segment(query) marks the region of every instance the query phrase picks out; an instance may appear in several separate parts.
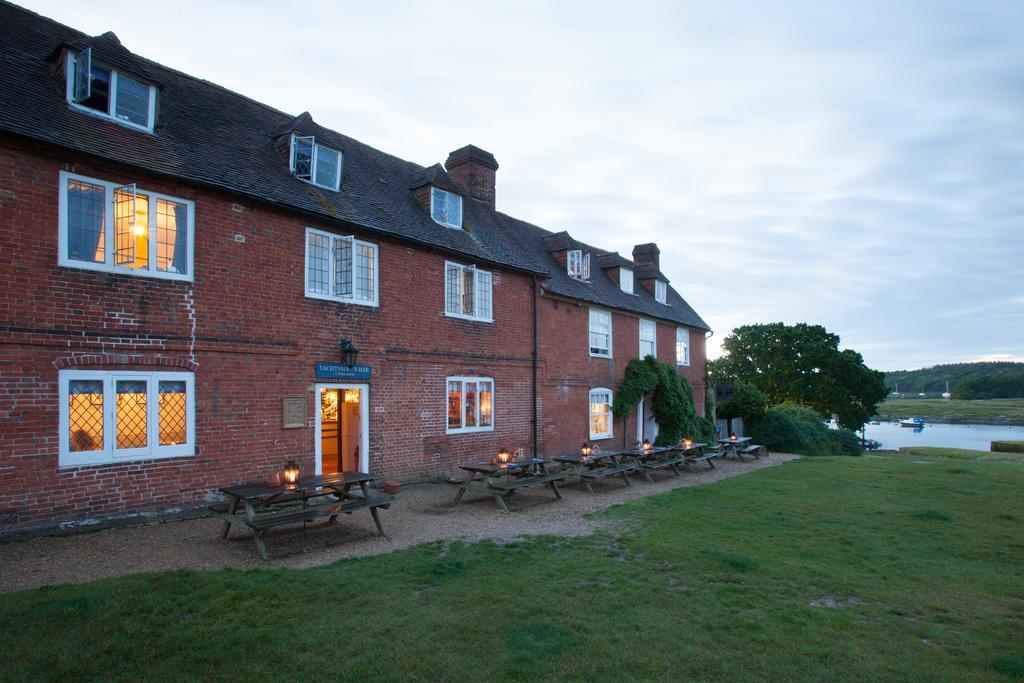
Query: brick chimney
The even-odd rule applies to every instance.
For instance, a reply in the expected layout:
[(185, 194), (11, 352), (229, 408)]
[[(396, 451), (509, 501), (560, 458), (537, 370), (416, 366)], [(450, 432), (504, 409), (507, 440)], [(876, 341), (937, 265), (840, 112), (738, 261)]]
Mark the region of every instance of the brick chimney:
[(638, 264), (653, 264), (656, 269), (660, 270), (660, 250), (655, 243), (647, 243), (645, 244), (635, 245), (632, 252), (632, 260)]
[(473, 145), (468, 145), (450, 153), (445, 165), (447, 171), (450, 177), (468, 188), (472, 197), (486, 203), (493, 208), (495, 207), (495, 191), (497, 162), (492, 154)]

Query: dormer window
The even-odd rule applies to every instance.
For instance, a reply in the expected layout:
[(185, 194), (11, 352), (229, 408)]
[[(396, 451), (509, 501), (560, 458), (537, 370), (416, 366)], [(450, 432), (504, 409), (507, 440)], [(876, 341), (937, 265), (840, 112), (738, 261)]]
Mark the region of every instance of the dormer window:
[(462, 196), (433, 187), (431, 187), (431, 215), (434, 221), (444, 226), (456, 229), (462, 229)]
[(634, 275), (632, 269), (620, 267), (619, 272), (619, 283), (622, 291), (629, 294), (634, 294)]
[(120, 71), (93, 62), (90, 48), (70, 55), (68, 62), (67, 97), (72, 106), (130, 127), (152, 132), (155, 118), (156, 87), (137, 80)]
[(589, 281), (590, 277), (590, 254), (578, 250), (568, 250), (566, 258), (567, 274), (572, 278), (584, 281)]
[(666, 304), (667, 300), (667, 286), (665, 282), (659, 280), (655, 280), (655, 298), (658, 303)]
[(314, 136), (305, 136), (291, 135), (290, 170), (295, 177), (323, 188), (335, 191), (339, 190), (342, 168), (342, 157), (341, 153), (333, 149), (317, 144)]

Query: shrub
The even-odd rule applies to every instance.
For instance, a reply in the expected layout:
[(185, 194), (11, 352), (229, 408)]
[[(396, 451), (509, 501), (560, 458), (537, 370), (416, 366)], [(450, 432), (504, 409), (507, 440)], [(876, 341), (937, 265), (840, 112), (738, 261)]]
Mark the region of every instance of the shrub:
[(717, 417), (721, 419), (728, 419), (741, 418), (745, 420), (755, 419), (765, 414), (768, 407), (768, 399), (764, 394), (751, 384), (737, 381), (733, 385), (733, 399), (726, 401), (722, 401), (717, 408)]
[(809, 455), (859, 455), (861, 451), (860, 443), (855, 433), (846, 429), (831, 430), (813, 410), (789, 404), (771, 407), (763, 416), (754, 418), (747, 422), (747, 431), (754, 441), (765, 446), (770, 450), (798, 453)]

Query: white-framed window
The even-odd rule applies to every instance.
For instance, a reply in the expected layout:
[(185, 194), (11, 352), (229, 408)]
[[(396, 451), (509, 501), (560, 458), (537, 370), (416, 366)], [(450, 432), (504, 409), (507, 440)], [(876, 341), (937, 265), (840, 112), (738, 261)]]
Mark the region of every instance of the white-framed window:
[(163, 372), (60, 370), (59, 375), (59, 467), (117, 463), (126, 461), (195, 455), (195, 411), (194, 374), (189, 372)]
[(434, 221), (444, 226), (456, 229), (462, 229), (462, 196), (431, 186), (431, 215)]
[(620, 267), (619, 271), (620, 287), (622, 291), (630, 294), (634, 294), (634, 274), (632, 270), (628, 268)]
[(493, 378), (483, 377), (456, 377), (446, 378), (446, 434), (488, 431), (493, 431), (494, 427), (493, 423), (494, 383)]
[(157, 88), (134, 78), (118, 70), (93, 62), (90, 48), (81, 52), (69, 54), (67, 62), (67, 101), (76, 109), (112, 120), (120, 124), (152, 133), (154, 127), (157, 93)]
[(591, 440), (609, 438), (613, 437), (612, 402), (612, 390), (605, 388), (596, 388), (589, 391), (589, 435)]
[(676, 327), (676, 347), (677, 365), (690, 366), (689, 336), (689, 329), (682, 327)]
[(605, 310), (592, 308), (589, 311), (589, 352), (591, 356), (612, 357), (612, 316), (610, 312)]
[(290, 171), (295, 177), (323, 188), (335, 191), (339, 190), (342, 171), (342, 156), (341, 152), (316, 143), (314, 136), (301, 136), (293, 134), (291, 138), (290, 157)]
[(656, 325), (655, 321), (647, 319), (639, 319), (639, 356), (641, 359), (649, 355), (657, 357), (656, 344)]
[(59, 175), (59, 200), (58, 225), (59, 247), (58, 264), (62, 266), (178, 280), (193, 280), (194, 202), (138, 188), (135, 184), (121, 185), (62, 171)]
[(572, 278), (584, 281), (589, 281), (590, 277), (590, 254), (577, 249), (567, 251), (566, 256), (567, 274)]
[(659, 280), (655, 280), (655, 298), (658, 303), (666, 304), (667, 300), (667, 286), (665, 282)]
[(308, 227), (306, 233), (305, 278), (305, 292), (307, 297), (373, 306), (378, 306), (378, 245), (362, 241), (350, 236), (342, 236)]
[(461, 265), (453, 262), (445, 262), (445, 312), (447, 316), (487, 322), (493, 322), (492, 276), (491, 272), (478, 269), (474, 266)]

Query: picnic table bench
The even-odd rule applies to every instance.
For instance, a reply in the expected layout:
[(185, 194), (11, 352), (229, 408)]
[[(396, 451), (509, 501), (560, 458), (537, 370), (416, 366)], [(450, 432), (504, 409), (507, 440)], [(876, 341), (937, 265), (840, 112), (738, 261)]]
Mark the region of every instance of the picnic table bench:
[(714, 459), (721, 455), (721, 446), (709, 446), (703, 443), (691, 443), (690, 447), (684, 447), (684, 453), (685, 457), (684, 464), (692, 470), (695, 464), (701, 462), (706, 462), (710, 469), (715, 469)]
[[(380, 536), (387, 538), (378, 513), (378, 509), (388, 509), (394, 498), (388, 494), (372, 494), (367, 486), (374, 478), (367, 473), (350, 472), (304, 477), (293, 485), (273, 485), (262, 482), (245, 483), (221, 488), (220, 491), (229, 497), (229, 502), (212, 504), (209, 508), (224, 521), (221, 532), (221, 538), (227, 538), (232, 524), (250, 529), (262, 560), (269, 560), (264, 538), (266, 530), (279, 526), (309, 522), (326, 517), (333, 523), (340, 514), (349, 514), (360, 509), (369, 509)], [(349, 490), (357, 484), (360, 490), (358, 494)]]
[(554, 459), (563, 464), (563, 471), (569, 476), (576, 476), (589, 492), (594, 493), (592, 482), (612, 476), (621, 475), (626, 485), (632, 485), (627, 474), (638, 470), (639, 466), (634, 460), (626, 461), (621, 452), (597, 452), (584, 455), (566, 455), (558, 456)]
[(743, 454), (749, 455), (753, 455), (755, 459), (759, 459), (762, 455), (766, 457), (768, 456), (767, 448), (762, 445), (755, 444), (751, 444), (741, 449), (739, 449), (738, 454), (741, 459)]
[(505, 498), (522, 489), (535, 486), (548, 486), (559, 500), (563, 498), (556, 483), (568, 477), (566, 473), (550, 473), (547, 468), (548, 461), (542, 458), (527, 458), (522, 460), (497, 463), (482, 461), (459, 465), (459, 468), (470, 473), (469, 479), (449, 482), (459, 487), (452, 505), (457, 505), (468, 490), (482, 488), (492, 495), (501, 512), (510, 513)]
[(675, 476), (680, 476), (679, 466), (685, 462), (685, 456), (682, 450), (676, 446), (661, 446), (648, 449), (633, 449), (622, 453), (635, 458), (645, 477), (649, 482), (653, 482), (648, 472), (670, 468)]

